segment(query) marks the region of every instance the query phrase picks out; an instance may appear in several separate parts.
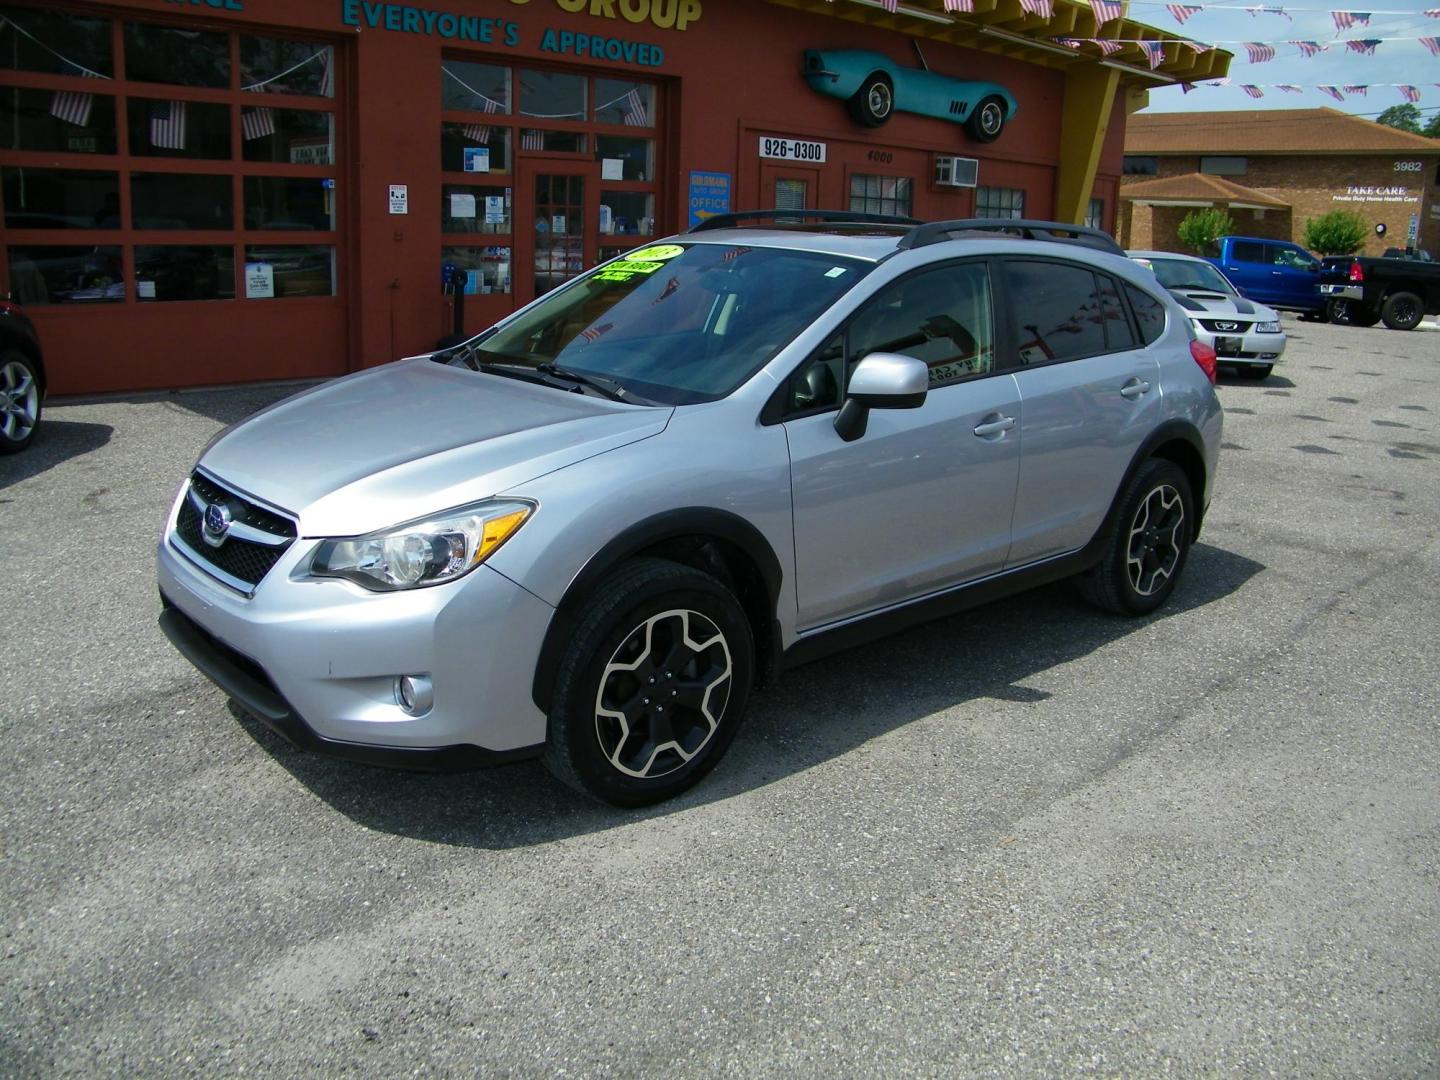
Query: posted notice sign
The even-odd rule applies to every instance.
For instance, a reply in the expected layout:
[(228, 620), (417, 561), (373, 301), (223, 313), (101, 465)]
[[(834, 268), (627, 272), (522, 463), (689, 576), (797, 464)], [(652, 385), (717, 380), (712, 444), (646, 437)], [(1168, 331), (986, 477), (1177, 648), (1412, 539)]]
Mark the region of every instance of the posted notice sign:
[(408, 214), (408, 185), (391, 184), (389, 188), (389, 213), (393, 215), (398, 214)]
[(273, 264), (261, 262), (246, 262), (245, 267), (245, 294), (247, 298), (274, 298), (274, 275)]

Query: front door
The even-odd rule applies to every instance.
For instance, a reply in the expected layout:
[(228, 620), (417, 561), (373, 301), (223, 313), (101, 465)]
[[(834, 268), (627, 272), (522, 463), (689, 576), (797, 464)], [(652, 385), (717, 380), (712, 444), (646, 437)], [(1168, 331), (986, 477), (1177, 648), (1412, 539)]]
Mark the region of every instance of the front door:
[(516, 221), (517, 265), (515, 277), (516, 301), (522, 305), (574, 278), (598, 262), (597, 232), (600, 213), (598, 164), (591, 162), (560, 162), (520, 158)]

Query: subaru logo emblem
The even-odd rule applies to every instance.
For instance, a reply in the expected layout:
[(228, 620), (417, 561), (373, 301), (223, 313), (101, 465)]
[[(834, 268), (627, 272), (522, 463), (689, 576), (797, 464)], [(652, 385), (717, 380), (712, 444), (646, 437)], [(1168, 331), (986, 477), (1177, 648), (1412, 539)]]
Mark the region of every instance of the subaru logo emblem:
[(1240, 324), (1228, 321), (1217, 321), (1215, 324), (1217, 330), (1227, 332), (1232, 332), (1239, 329)]
[(224, 503), (214, 502), (206, 505), (203, 520), (202, 537), (209, 546), (218, 547), (223, 544), (229, 529), (233, 521), (233, 517), (228, 507)]

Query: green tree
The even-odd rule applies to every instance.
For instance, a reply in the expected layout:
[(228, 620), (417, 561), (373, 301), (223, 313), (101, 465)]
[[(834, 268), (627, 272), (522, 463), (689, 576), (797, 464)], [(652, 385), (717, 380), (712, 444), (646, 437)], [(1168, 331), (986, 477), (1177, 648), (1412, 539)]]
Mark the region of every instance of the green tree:
[(1440, 138), (1440, 112), (1436, 112), (1430, 119), (1422, 133), (1433, 138)]
[(1334, 210), (1316, 218), (1306, 220), (1303, 236), (1303, 243), (1305, 247), (1321, 255), (1347, 255), (1358, 251), (1363, 245), (1368, 233), (1365, 220), (1356, 212), (1344, 210)]
[(1378, 123), (1411, 133), (1420, 134), (1421, 130), (1420, 120), (1421, 116), (1418, 106), (1412, 103), (1405, 103), (1393, 106), (1382, 111), (1376, 119)]
[(1226, 211), (1217, 208), (1193, 210), (1181, 221), (1177, 229), (1177, 235), (1182, 244), (1203, 257), (1218, 253), (1217, 239), (1234, 231), (1234, 223)]

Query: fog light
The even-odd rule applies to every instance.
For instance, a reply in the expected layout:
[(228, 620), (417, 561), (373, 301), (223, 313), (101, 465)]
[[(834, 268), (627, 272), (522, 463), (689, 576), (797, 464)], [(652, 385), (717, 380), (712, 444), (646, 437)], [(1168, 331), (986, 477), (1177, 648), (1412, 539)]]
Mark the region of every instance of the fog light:
[(429, 675), (402, 675), (395, 679), (395, 696), (397, 704), (407, 715), (416, 716), (429, 712), (433, 704), (433, 685)]

